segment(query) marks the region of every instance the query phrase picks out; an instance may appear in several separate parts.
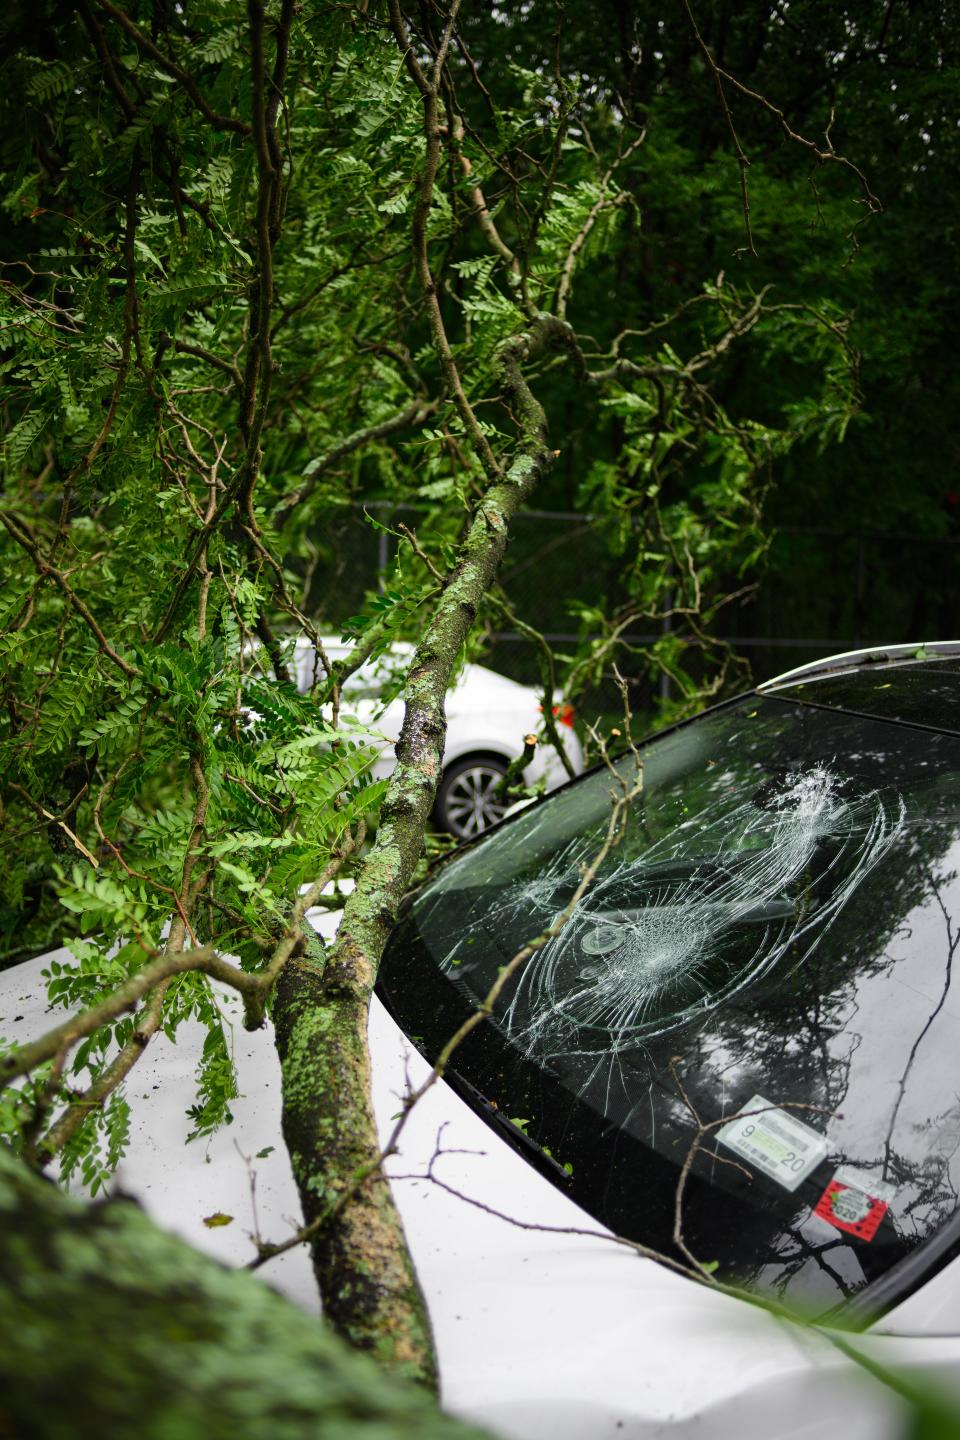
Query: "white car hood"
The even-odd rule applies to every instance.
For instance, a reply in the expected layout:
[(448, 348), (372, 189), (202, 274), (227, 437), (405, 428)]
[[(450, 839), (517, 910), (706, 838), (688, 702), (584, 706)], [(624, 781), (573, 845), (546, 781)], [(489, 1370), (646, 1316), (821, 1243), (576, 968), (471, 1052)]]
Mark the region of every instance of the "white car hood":
[[(393, 1174), (422, 1176), (440, 1144), (446, 1152), (434, 1173), (467, 1197), (535, 1228), (521, 1228), (422, 1179), (397, 1178), (393, 1187), (432, 1316), (446, 1408), (513, 1440), (592, 1440), (596, 1437), (676, 1437), (685, 1440), (835, 1440), (892, 1440), (901, 1430), (889, 1391), (868, 1379), (815, 1333), (775, 1321), (768, 1313), (679, 1276), (604, 1239), (569, 1233), (599, 1226), (490, 1130), (448, 1086), (435, 1085), (412, 1115)], [(131, 1077), (132, 1143), (117, 1177), (117, 1187), (139, 1199), (155, 1220), (230, 1265), (252, 1259), (251, 1231), (271, 1240), (285, 1239), (300, 1216), (297, 1196), (280, 1133), (280, 1074), (270, 1031), (244, 1032), (235, 996), (223, 1001), (231, 1016), (241, 1095), (232, 1107), (236, 1122), (212, 1138), (184, 1145), (203, 1036), (199, 1025), (182, 1026), (175, 1046), (158, 1036)], [(370, 1024), (378, 1121), (385, 1136), (406, 1086), (425, 1078), (427, 1065), (375, 999)], [(40, 971), (58, 952), (0, 974), (0, 1034), (19, 1041), (34, 1037), (57, 1016), (47, 1013)], [(876, 1358), (923, 1367), (941, 1378), (956, 1373), (958, 1346), (953, 1338), (868, 1339)], [(303, 1246), (271, 1262), (258, 1273), (296, 1303), (317, 1314), (318, 1303), (308, 1256)], [(231, 1224), (207, 1229), (203, 1219), (217, 1212), (234, 1217)]]

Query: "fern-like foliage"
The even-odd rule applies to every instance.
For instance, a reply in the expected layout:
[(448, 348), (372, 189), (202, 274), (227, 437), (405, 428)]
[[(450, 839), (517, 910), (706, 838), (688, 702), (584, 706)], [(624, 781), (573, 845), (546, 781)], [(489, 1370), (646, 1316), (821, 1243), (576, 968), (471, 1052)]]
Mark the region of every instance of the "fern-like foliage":
[[(695, 694), (710, 664), (702, 640), (732, 572), (744, 584), (765, 549), (759, 506), (767, 468), (799, 438), (808, 446), (839, 439), (856, 407), (857, 388), (841, 312), (827, 304), (752, 317), (757, 291), (695, 266), (671, 320), (647, 313), (649, 284), (634, 273), (643, 150), (628, 161), (620, 96), (557, 73), (552, 52), (524, 57), (526, 19), (497, 18), (510, 42), (479, 89), (468, 43), (451, 45), (441, 163), (429, 205), (420, 198), (426, 155), (422, 101), (378, 7), (268, 5), (261, 46), (282, 93), (262, 93), (250, 35), (261, 9), (236, 0), (202, 0), (153, 14), (142, 4), (77, 16), (72, 7), (13, 8), (22, 33), (0, 97), (3, 526), (0, 530), (0, 760), (3, 782), (0, 964), (70, 941), (75, 961), (50, 966), (50, 1000), (75, 1009), (95, 1002), (170, 947), (210, 946), (260, 970), (290, 923), (301, 888), (337, 866), (356, 874), (386, 792), (383, 736), (350, 720), (351, 691), (320, 665), (308, 695), (297, 686), (295, 638), (336, 633), (386, 665), (382, 699), (404, 693), (408, 651), (450, 603), (471, 519), (493, 531), (504, 522), (483, 504), (491, 473), (528, 473), (531, 422), (505, 364), (566, 288), (570, 321), (523, 363), (550, 416), (560, 468), (553, 500), (589, 510), (622, 604), (654, 617), (667, 601), (697, 613), (697, 646), (673, 637), (669, 665), (689, 669)], [(158, 1029), (169, 1037), (191, 1016), (207, 1029), (193, 1127), (199, 1135), (228, 1120), (235, 1089), (221, 1010), (209, 982), (191, 975), (161, 990)], [(714, 350), (721, 379), (738, 323), (782, 369), (805, 377), (758, 415), (725, 402), (691, 358)], [(118, 1090), (71, 1131), (62, 1168), (96, 1190), (126, 1145), (130, 1116)], [(590, 637), (615, 627), (589, 573), (555, 585), (547, 566), (536, 584), (579, 613), (585, 637), (568, 669), (569, 689), (593, 676)], [(86, 1039), (71, 1057), (69, 1091), (97, 1086), (132, 1033), (128, 1014)], [(42, 1093), (37, 1076), (23, 1094), (0, 1094), (0, 1133), (20, 1143)], [(399, 507), (363, 532), (386, 556), (382, 575), (348, 548), (366, 504)], [(656, 174), (664, 185), (683, 158), (664, 150)], [(439, 312), (424, 305), (425, 267)]]

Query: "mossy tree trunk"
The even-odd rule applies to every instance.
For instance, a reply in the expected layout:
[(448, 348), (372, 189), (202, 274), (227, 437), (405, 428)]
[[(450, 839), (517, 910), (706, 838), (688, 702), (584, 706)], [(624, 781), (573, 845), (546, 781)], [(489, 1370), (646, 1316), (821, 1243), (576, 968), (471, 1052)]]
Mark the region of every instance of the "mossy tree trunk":
[(122, 1199), (94, 1205), (79, 1204), (30, 1171), (0, 1145), (0, 1434), (42, 1440), (75, 1440), (79, 1434), (112, 1440), (135, 1435), (145, 1440), (331, 1440), (403, 1440), (468, 1440), (479, 1432), (439, 1413), (422, 1391), (389, 1378), (365, 1357), (354, 1355), (328, 1328), (302, 1314), (254, 1276), (226, 1269), (155, 1226), (135, 1203)]
[(437, 1378), (428, 1315), (389, 1189), (378, 1172), (379, 1144), (370, 1094), (367, 1028), (369, 1004), (381, 956), (417, 864), (441, 772), (445, 731), (444, 706), (454, 667), (482, 599), (492, 585), (505, 550), (509, 524), (550, 463), (545, 417), (523, 378), (522, 366), (548, 343), (565, 340), (567, 327), (544, 315), (515, 337), (500, 354), (504, 384), (523, 426), (521, 449), (509, 469), (487, 489), (413, 659), (406, 690), (405, 718), (396, 750), (397, 760), (371, 852), (346, 903), (336, 942), (323, 967), (303, 955), (287, 964), (279, 983), (273, 1012), (283, 1075), (283, 1127), (307, 1224), (318, 1227), (311, 1243), (315, 1268), (327, 1316), (354, 1346), (374, 1352), (385, 1366), (434, 1387)]

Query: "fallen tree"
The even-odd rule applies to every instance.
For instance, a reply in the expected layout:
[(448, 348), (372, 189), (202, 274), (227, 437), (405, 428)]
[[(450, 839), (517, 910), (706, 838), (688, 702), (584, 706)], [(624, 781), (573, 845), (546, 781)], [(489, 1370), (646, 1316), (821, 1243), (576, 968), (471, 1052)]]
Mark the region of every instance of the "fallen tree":
[[(445, 697), (480, 617), (507, 602), (494, 593), (512, 522), (546, 477), (567, 437), (547, 428), (560, 386), (575, 386), (582, 424), (616, 416), (619, 439), (588, 493), (614, 527), (643, 512), (629, 603), (569, 673), (607, 662), (638, 617), (682, 616), (691, 646), (708, 649), (708, 622), (728, 597), (715, 575), (720, 553), (742, 562), (763, 546), (757, 510), (767, 464), (811, 424), (778, 426), (728, 414), (712, 384), (744, 344), (791, 344), (838, 407), (855, 405), (851, 351), (838, 318), (717, 279), (640, 331), (577, 314), (577, 286), (588, 257), (605, 266), (636, 198), (645, 133), (607, 98), (583, 103), (551, 57), (525, 76), (512, 109), (493, 101), (459, 28), (460, 9), (357, 8), (302, 15), (291, 3), (193, 6), (189, 15), (92, 0), (66, 21), (52, 6), (39, 39), (31, 22), (3, 104), (28, 116), (32, 146), (17, 150), (10, 190), (34, 227), (3, 287), (6, 320), (15, 339), (5, 455), (3, 625), (6, 856), (14, 912), (31, 948), (71, 917), (77, 968), (52, 977), (50, 996), (80, 1016), (3, 1055), (5, 1131), (28, 1163), (78, 1173), (95, 1193), (122, 1153), (129, 1109), (123, 1085), (146, 1045), (194, 1015), (209, 1028), (196, 1111), (197, 1134), (227, 1122), (235, 1081), (210, 976), (241, 991), (251, 1026), (272, 1012), (284, 1073), (284, 1125), (328, 1321), (387, 1369), (436, 1387), (429, 1318), (380, 1162), (369, 1097), (366, 1016), (377, 968), (400, 901), (419, 867), (443, 756)], [(393, 572), (345, 628), (356, 644), (347, 662), (329, 662), (310, 605), (310, 567), (344, 503), (382, 491), (436, 503), (425, 525), (407, 532)], [(404, 685), (406, 716), (390, 781), (371, 780), (377, 736), (345, 718), (340, 693), (351, 672), (409, 635), (418, 640)], [(325, 950), (304, 920), (307, 907), (345, 876), (355, 879), (336, 942)], [(310, 636), (318, 659), (305, 694), (292, 682), (293, 634)], [(544, 742), (558, 743), (550, 696), (555, 663), (545, 646)], [(723, 683), (727, 653), (689, 689), (691, 704)], [(677, 669), (676, 639), (659, 660)]]

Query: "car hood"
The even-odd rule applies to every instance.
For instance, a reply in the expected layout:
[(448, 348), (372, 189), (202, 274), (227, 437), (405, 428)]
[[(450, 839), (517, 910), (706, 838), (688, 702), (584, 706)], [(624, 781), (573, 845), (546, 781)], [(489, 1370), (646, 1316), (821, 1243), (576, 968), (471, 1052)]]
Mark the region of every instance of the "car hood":
[[(447, 1085), (436, 1084), (413, 1113), (392, 1168), (392, 1184), (431, 1313), (447, 1409), (514, 1440), (583, 1440), (586, 1436), (687, 1437), (703, 1440), (766, 1440), (835, 1435), (841, 1425), (846, 1440), (890, 1440), (900, 1432), (890, 1393), (853, 1368), (816, 1332), (777, 1321), (765, 1311), (682, 1277), (622, 1247), (488, 1128)], [(185, 1144), (204, 1032), (194, 1024), (182, 1026), (175, 1047), (158, 1037), (130, 1082), (133, 1119), (130, 1149), (117, 1174), (117, 1187), (137, 1198), (158, 1222), (229, 1265), (241, 1265), (253, 1257), (252, 1233), (275, 1240), (287, 1237), (300, 1211), (288, 1159), (280, 1139), (280, 1071), (270, 1033), (244, 1031), (235, 995), (222, 998), (231, 1025), (240, 1085), (234, 1124), (211, 1138)], [(385, 1137), (407, 1086), (423, 1080), (429, 1068), (376, 999), (370, 1021), (376, 1112)], [(50, 1023), (40, 971), (51, 958), (69, 959), (63, 950), (0, 974), (0, 1034), (25, 1041)], [(271, 1262), (260, 1274), (297, 1304), (316, 1314), (318, 1306), (309, 1257), (303, 1246)], [(873, 1337), (883, 1359), (907, 1364), (921, 1344), (924, 1364), (945, 1372), (956, 1358), (955, 1341), (926, 1337), (923, 1341)], [(209, 1229), (203, 1219), (217, 1212), (232, 1221)], [(335, 923), (324, 914), (317, 928)]]

